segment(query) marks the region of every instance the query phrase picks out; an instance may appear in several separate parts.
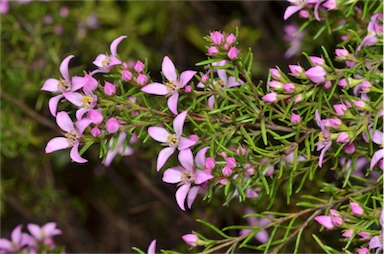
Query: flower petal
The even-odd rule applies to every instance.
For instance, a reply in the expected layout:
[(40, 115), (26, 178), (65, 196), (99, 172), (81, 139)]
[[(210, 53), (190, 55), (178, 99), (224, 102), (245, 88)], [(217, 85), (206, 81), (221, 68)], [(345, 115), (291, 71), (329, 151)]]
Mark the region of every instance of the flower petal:
[(193, 155), (191, 149), (185, 149), (180, 151), (178, 157), (179, 161), (183, 167), (189, 171), (193, 171)]
[(22, 230), (22, 225), (18, 225), (12, 232), (11, 235), (11, 239), (13, 243), (20, 244), (22, 236), (21, 228)]
[(165, 95), (169, 93), (169, 92), (167, 88), (164, 84), (158, 83), (151, 83), (142, 88), (141, 91), (142, 91), (149, 94), (161, 95)]
[(87, 127), (92, 123), (92, 120), (90, 119), (83, 118), (85, 119), (80, 120), (75, 123), (75, 125), (80, 134), (82, 134)]
[(189, 209), (190, 209), (200, 189), (200, 187), (196, 186), (195, 186), (191, 188), (188, 193), (187, 198), (187, 205)]
[(176, 92), (171, 96), (169, 97), (167, 103), (168, 107), (172, 113), (176, 115), (178, 114), (177, 110), (177, 106), (179, 94)]
[(162, 180), (167, 183), (177, 183), (181, 182), (182, 178), (182, 168), (180, 167), (176, 167), (174, 168), (170, 168), (164, 171), (163, 177)]
[(180, 136), (179, 141), (178, 150), (183, 150), (188, 148), (196, 144), (197, 142), (198, 141), (189, 138), (181, 137)]
[(63, 93), (64, 96), (68, 101), (77, 106), (80, 107), (84, 104), (83, 103), (82, 101), (84, 97), (81, 93), (75, 92), (69, 92), (67, 93)]
[(64, 149), (68, 148), (72, 146), (68, 141), (66, 138), (62, 137), (58, 137), (51, 139), (47, 144), (45, 150), (46, 153), (50, 153), (55, 151)]
[(180, 78), (179, 87), (182, 88), (192, 79), (197, 72), (195, 71), (188, 70), (186, 71), (185, 71), (181, 73)]
[(50, 99), (49, 102), (49, 107), (50, 113), (54, 116), (56, 116), (57, 109), (59, 101), (64, 97), (61, 93), (60, 95), (55, 96)]
[(185, 211), (185, 200), (190, 189), (190, 184), (184, 184), (177, 190), (175, 196), (176, 196), (176, 200), (179, 207), (184, 211)]
[(167, 56), (166, 55), (163, 59), (162, 66), (162, 71), (164, 75), (169, 81), (174, 81), (174, 83), (177, 79), (177, 75), (175, 67), (171, 59)]
[(51, 231), (52, 233), (56, 227), (56, 223), (54, 222), (51, 222), (47, 223), (41, 227), (41, 231), (42, 229), (46, 235), (50, 235)]
[(86, 163), (87, 161), (87, 160), (81, 157), (78, 150), (79, 148), (79, 143), (76, 143), (72, 148), (70, 152), (70, 156), (73, 161), (80, 163)]
[(237, 80), (236, 81), (236, 77), (232, 76), (228, 78), (228, 80), (227, 87), (229, 88), (233, 87), (238, 86), (244, 83), (243, 81), (239, 79)]
[(72, 81), (71, 80), (68, 70), (69, 62), (74, 56), (72, 55), (68, 56), (62, 61), (62, 62), (60, 66), (60, 73), (61, 73), (63, 78), (68, 82)]
[(318, 216), (314, 218), (316, 219), (315, 220), (320, 224), (328, 229), (329, 229), (329, 230), (334, 228), (334, 225), (333, 224), (330, 216)]
[(376, 165), (378, 161), (384, 158), (384, 149), (380, 149), (374, 153), (372, 157), (370, 165), (370, 169), (372, 170), (375, 165)]
[(153, 240), (149, 246), (147, 252), (147, 254), (155, 254), (156, 252), (156, 240)]
[(161, 127), (149, 127), (148, 130), (148, 134), (154, 139), (159, 142), (167, 142), (167, 139), (170, 134), (167, 130)]
[(201, 184), (213, 178), (213, 176), (209, 173), (205, 171), (201, 170), (196, 170), (195, 175), (195, 184)]
[(286, 20), (295, 13), (303, 8), (303, 6), (301, 5), (297, 6), (291, 6), (287, 7), (287, 9), (285, 10), (283, 19)]
[(218, 77), (219, 75), (220, 80), (224, 82), (224, 84), (227, 84), (228, 79), (227, 77), (226, 70), (222, 69), (218, 69), (217, 71)]
[(209, 97), (208, 100), (208, 105), (210, 108), (214, 108), (214, 106), (215, 96), (213, 95)]
[(205, 167), (206, 157), (205, 158), (206, 151), (211, 147), (207, 146), (203, 148), (196, 154), (195, 158), (195, 162), (198, 167), (202, 169), (206, 168)]
[(110, 48), (111, 55), (115, 56), (117, 52), (117, 47), (123, 39), (127, 38), (127, 36), (120, 36), (111, 43)]
[(268, 242), (269, 238), (269, 235), (267, 231), (266, 230), (262, 230), (258, 232), (255, 236), (255, 237), (259, 242), (263, 243), (263, 244)]
[[(11, 252), (14, 251), (12, 244), (12, 242), (4, 238), (1, 238), (0, 241), (0, 249), (3, 250)], [(4, 252), (7, 253), (9, 252)]]
[[(92, 63), (98, 67), (100, 68), (104, 68), (103, 63), (107, 58), (108, 60), (108, 56), (104, 54), (99, 54), (96, 58)], [(94, 75), (97, 72), (93, 72)]]
[(38, 225), (34, 224), (28, 224), (27, 227), (29, 231), (34, 238), (38, 240), (42, 240), (41, 229)]
[(170, 156), (174, 153), (175, 149), (174, 147), (168, 147), (163, 149), (159, 152), (159, 154), (157, 160), (157, 171), (159, 171), (164, 165)]
[(42, 88), (40, 89), (42, 90), (52, 92), (59, 92), (58, 86), (59, 82), (59, 80), (51, 78), (51, 79), (46, 80)]
[(90, 90), (94, 90), (97, 88), (98, 82), (91, 76), (87, 74), (83, 77), (77, 77), (79, 76), (72, 77), (72, 86), (71, 91), (73, 92), (78, 90), (84, 87), (85, 86), (89, 88)]
[(63, 111), (59, 112), (58, 111), (56, 118), (57, 125), (63, 130), (67, 132), (72, 131), (75, 129), (72, 121), (67, 112)]
[(187, 111), (184, 111), (181, 113), (176, 117), (175, 118), (173, 122), (173, 128), (175, 132), (175, 133), (179, 138), (182, 135), (183, 127), (187, 113)]

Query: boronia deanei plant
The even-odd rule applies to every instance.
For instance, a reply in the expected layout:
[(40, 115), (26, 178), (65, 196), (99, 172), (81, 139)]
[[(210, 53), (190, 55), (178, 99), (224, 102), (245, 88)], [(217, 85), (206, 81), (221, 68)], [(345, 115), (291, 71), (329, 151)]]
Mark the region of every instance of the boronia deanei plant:
[[(299, 40), (314, 40), (322, 36), (332, 35), (338, 38), (337, 48), (320, 47), (317, 54), (303, 51), (306, 61), (285, 66), (271, 66), (267, 80), (256, 80), (252, 75), (253, 52), (239, 50), (238, 31), (213, 31), (206, 36), (207, 58), (197, 63), (193, 70), (183, 70), (168, 56), (164, 56), (157, 78), (150, 77), (147, 61), (124, 59), (118, 53), (118, 45), (130, 37), (123, 35), (111, 42), (109, 51), (96, 56), (92, 63), (97, 67), (93, 71), (80, 74), (71, 73), (68, 67), (73, 55), (65, 57), (59, 68), (60, 74), (44, 83), (42, 90), (51, 93), (49, 108), (63, 134), (50, 140), (45, 149), (47, 153), (70, 148), (69, 156), (75, 163), (87, 163), (85, 152), (90, 146), (99, 148), (101, 162), (108, 167), (116, 156), (130, 156), (142, 143), (152, 143), (158, 153), (150, 170), (156, 171), (165, 184), (174, 184), (175, 201), (182, 211), (193, 209), (194, 200), (199, 199), (207, 206), (214, 200), (224, 206), (234, 206), (245, 215), (242, 224), (220, 228), (208, 221), (197, 218), (198, 222), (206, 226), (216, 237), (209, 236), (193, 231), (180, 236), (190, 247), (189, 252), (213, 253), (217, 252), (298, 253), (319, 251), (329, 253), (381, 253), (383, 246), (383, 156), (383, 17), (381, 1), (289, 0), (291, 4), (284, 13), (285, 20), (300, 16), (301, 26), (289, 29), (291, 48), (288, 54), (301, 53)], [(37, 243), (24, 235), (19, 226), (11, 241), (2, 238), (0, 248), (6, 252), (20, 251), (31, 248)], [(161, 243), (154, 240), (145, 251), (135, 248), (140, 253), (160, 252)], [(50, 231), (39, 241), (44, 241), (61, 232), (52, 224)], [(176, 251), (161, 250), (164, 254)]]

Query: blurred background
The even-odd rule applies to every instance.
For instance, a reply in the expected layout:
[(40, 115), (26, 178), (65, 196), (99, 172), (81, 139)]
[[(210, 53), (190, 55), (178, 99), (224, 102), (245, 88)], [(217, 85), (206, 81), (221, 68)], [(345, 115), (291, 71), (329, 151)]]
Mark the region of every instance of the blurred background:
[[(24, 1), (1, 3), (1, 188), (1, 237), (9, 237), (11, 230), (19, 224), (35, 223), (41, 225), (54, 220), (64, 234), (55, 238), (59, 244), (65, 245), (67, 253), (76, 252), (132, 252), (132, 247), (136, 246), (145, 250), (153, 239), (157, 239), (158, 248), (182, 250), (183, 241), (180, 237), (194, 229), (205, 232), (193, 218), (204, 218), (220, 228), (235, 223), (245, 223), (241, 217), (244, 211), (237, 207), (222, 207), (219, 200), (208, 208), (197, 198), (191, 211), (183, 212), (178, 208), (174, 197), (176, 186), (163, 183), (154, 166), (158, 147), (151, 148), (150, 143), (135, 148), (136, 152), (133, 156), (116, 159), (108, 169), (101, 164), (97, 147), (90, 149), (84, 156), (90, 162), (83, 165), (70, 162), (68, 150), (44, 154), (45, 143), (61, 133), (48, 109), (48, 101), (51, 95), (40, 90), (45, 80), (59, 77), (59, 65), (64, 58), (71, 54), (76, 55), (70, 64), (70, 73), (81, 75), (83, 70), (91, 71), (96, 68), (91, 64), (98, 54), (108, 52), (111, 41), (121, 35), (129, 36), (119, 45), (118, 52), (123, 59), (147, 59), (152, 77), (160, 76), (162, 57), (169, 55), (179, 70), (197, 69), (193, 64), (206, 58), (206, 49), (203, 36), (214, 30), (233, 32), (238, 27), (241, 52), (246, 53), (250, 47), (256, 56), (252, 72), (256, 79), (266, 80), (269, 68), (278, 65), (283, 67), (298, 60), (295, 52), (289, 60), (284, 55), (290, 46), (284, 34), (284, 26), (289, 23), (282, 20), (283, 13), (288, 4), (283, 1), (241, 1), (235, 2), (197, 1)], [(315, 47), (314, 43), (304, 43), (305, 47)], [(239, 232), (231, 232), (234, 236)]]

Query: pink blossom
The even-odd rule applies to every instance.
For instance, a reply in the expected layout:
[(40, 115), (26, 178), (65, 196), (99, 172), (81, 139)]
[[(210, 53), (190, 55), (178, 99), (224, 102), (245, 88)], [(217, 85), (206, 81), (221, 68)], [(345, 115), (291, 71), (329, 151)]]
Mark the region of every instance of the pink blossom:
[(31, 238), (28, 234), (22, 233), (21, 228), (22, 230), (22, 225), (18, 225), (11, 233), (11, 240), (9, 240), (5, 238), (0, 238), (0, 253), (1, 251), (2, 250), (7, 252), (4, 253), (15, 253), (23, 247), (31, 242)]
[(336, 55), (339, 59), (346, 60), (349, 56), (349, 52), (345, 49), (336, 49), (335, 51)]
[(88, 116), (91, 121), (92, 119), (92, 123), (96, 124), (97, 125), (101, 124), (103, 122), (104, 118), (104, 117), (100, 109), (90, 109), (88, 112)]
[(232, 33), (228, 35), (226, 39), (226, 41), (228, 45), (232, 45), (236, 40), (236, 36)]
[(166, 56), (163, 60), (162, 65), (162, 71), (165, 77), (169, 81), (164, 84), (160, 83), (152, 83), (147, 85), (140, 90), (144, 92), (150, 94), (163, 95), (169, 97), (167, 104), (172, 113), (176, 115), (178, 114), (177, 109), (177, 104), (179, 96), (179, 89), (183, 88), (193, 77), (196, 73), (196, 71), (190, 71), (190, 70), (182, 72), (178, 78), (175, 67), (173, 63), (170, 58)]
[(228, 52), (227, 55), (229, 59), (233, 60), (237, 58), (239, 54), (239, 50), (235, 47), (231, 47)]
[(126, 82), (132, 80), (132, 73), (130, 71), (126, 70), (122, 70), (122, 80)]
[(317, 84), (317, 83), (321, 83), (325, 81), (326, 74), (327, 74), (323, 67), (319, 66), (316, 66), (311, 68), (306, 71), (305, 70), (305, 75), (313, 82)]
[(278, 69), (274, 68), (270, 68), (270, 72), (273, 79), (276, 80), (280, 80), (282, 77)]
[(213, 43), (213, 44), (217, 45), (221, 45), (224, 41), (224, 35), (221, 33), (217, 31), (215, 31), (210, 33), (210, 38)]
[(284, 13), (284, 15), (283, 19), (286, 20), (295, 13), (299, 11), (304, 8), (304, 7), (307, 3), (307, 0), (301, 1), (303, 0), (288, 0), (292, 5), (288, 7), (287, 8)]
[[(213, 178), (211, 174), (203, 170), (205, 165), (205, 153), (209, 147), (205, 147), (196, 154), (195, 163), (198, 168), (197, 170), (194, 166), (194, 163), (192, 151), (188, 149), (181, 150), (178, 157), (180, 162), (182, 166), (170, 168), (164, 171), (163, 181), (169, 183), (179, 183), (179, 188), (176, 192), (176, 200), (178, 205), (181, 209), (185, 211), (185, 200), (187, 200), (187, 204), (188, 208), (190, 208), (199, 191), (201, 187), (197, 186)], [(191, 186), (194, 184), (196, 186)]]
[(113, 67), (122, 63), (117, 57), (117, 47), (123, 39), (127, 38), (127, 36), (120, 36), (111, 43), (110, 48), (111, 55), (101, 54), (100, 53), (92, 63), (98, 67), (99, 67), (99, 71), (102, 72), (109, 72)]
[(175, 134), (172, 134), (162, 127), (149, 127), (148, 133), (151, 137), (157, 141), (161, 142), (167, 147), (161, 150), (158, 156), (157, 161), (157, 170), (158, 172), (166, 162), (170, 156), (174, 153), (176, 149), (181, 150), (186, 149), (196, 144), (195, 140), (187, 138), (181, 136), (182, 134), (184, 122), (187, 114), (187, 110), (177, 115), (173, 122), (173, 127)]
[(64, 137), (57, 137), (50, 140), (47, 144), (45, 150), (46, 153), (51, 153), (51, 152), (72, 147), (70, 154), (72, 160), (79, 163), (84, 163), (88, 161), (81, 157), (78, 151), (82, 134), (92, 121), (89, 119), (84, 119), (77, 121), (74, 125), (69, 116), (66, 112), (63, 111), (58, 113), (57, 112), (56, 121), (59, 127), (66, 132)]
[(63, 77), (58, 80), (53, 78), (46, 80), (41, 90), (48, 91), (54, 93), (61, 93), (57, 95), (49, 100), (49, 108), (52, 115), (56, 116), (57, 107), (60, 100), (65, 97), (66, 98), (73, 92), (83, 87), (84, 85), (83, 79), (79, 77), (75, 77), (71, 78), (68, 69), (69, 61), (75, 56), (71, 55), (64, 59), (61, 63), (60, 68), (60, 72)]
[(194, 234), (186, 234), (182, 236), (182, 239), (189, 245), (193, 247), (197, 246), (197, 241), (199, 240), (198, 236), (197, 236)]
[(116, 86), (113, 84), (107, 81), (108, 82), (105, 82), (104, 88), (104, 92), (107, 96), (111, 96), (115, 94), (116, 92)]
[(342, 116), (345, 114), (348, 109), (346, 105), (342, 104), (336, 104), (334, 105), (333, 106), (333, 107), (337, 115)]
[(358, 254), (370, 254), (370, 252), (368, 248), (359, 248), (358, 250), (357, 248)]
[(320, 66), (325, 64), (325, 62), (323, 58), (314, 56), (310, 56), (310, 58), (309, 56), (310, 60), (314, 66)]
[(66, 95), (66, 99), (75, 105), (79, 107), (79, 110), (76, 111), (76, 119), (78, 120), (82, 119), (83, 115), (96, 106), (98, 98), (95, 94), (93, 94), (92, 90), (84, 89), (83, 88), (84, 93), (75, 92), (69, 93)]
[(290, 120), (291, 122), (292, 123), (296, 125), (300, 123), (301, 122), (301, 118), (300, 115), (294, 113), (293, 112)]
[(55, 222), (51, 222), (46, 224), (41, 227), (35, 224), (28, 224), (27, 226), (29, 231), (34, 238), (39, 241), (44, 241), (45, 239), (52, 238), (53, 236), (62, 234), (62, 231), (56, 228), (56, 224)]
[(380, 251), (384, 250), (383, 249), (383, 241), (382, 237), (378, 236), (374, 236), (369, 242), (369, 249), (376, 249), (377, 247), (376, 254), (381, 253)]
[(354, 215), (359, 216), (363, 215), (364, 214), (364, 210), (363, 209), (359, 204), (355, 202), (351, 202), (349, 205), (350, 205), (351, 210)]
[(119, 121), (115, 118), (111, 118), (106, 121), (106, 128), (107, 132), (113, 134), (113, 133), (117, 133), (119, 131), (120, 125)]
[(338, 136), (336, 142), (343, 143), (349, 143), (350, 141), (350, 137), (349, 133), (345, 132), (341, 132)]
[[(266, 218), (261, 218), (254, 216), (248, 216), (246, 217), (247, 223), (248, 225), (254, 227), (263, 227), (271, 223), (271, 220)], [(255, 239), (259, 241), (261, 243), (267, 243), (269, 239), (269, 235), (267, 230), (263, 229), (254, 235)], [(242, 229), (239, 234), (242, 235), (247, 235), (253, 232), (253, 230), (249, 229)], [(246, 208), (245, 211), (246, 214), (252, 214), (256, 213), (255, 211), (249, 208)]]
[(337, 4), (336, 0), (330, 0), (326, 1), (326, 2), (321, 5), (329, 10), (335, 10), (337, 8)]
[(125, 132), (121, 132), (118, 137), (115, 147), (113, 147), (114, 142), (114, 138), (111, 139), (109, 143), (109, 149), (106, 156), (105, 161), (102, 163), (107, 167), (108, 167), (116, 156), (116, 155), (120, 154), (123, 156), (128, 156), (133, 154), (135, 152), (134, 151), (131, 147), (127, 146), (124, 145), (125, 141), (127, 136)]
[(144, 74), (139, 74), (136, 81), (137, 81), (138, 84), (142, 86), (147, 84), (148, 80), (147, 76)]
[[(382, 131), (378, 130), (377, 130), (374, 132), (370, 129), (371, 138), (372, 142), (381, 146), (382, 147), (384, 143), (384, 136)], [(374, 153), (371, 159), (370, 168), (371, 169), (381, 160), (384, 158), (384, 148), (381, 148)]]
[(304, 72), (304, 70), (301, 66), (297, 65), (290, 65), (288, 66), (291, 72), (291, 73), (294, 77), (301, 78)]
[(144, 63), (139, 60), (140, 61), (137, 61), (134, 67), (135, 71), (139, 73), (141, 73), (144, 69), (145, 68)]
[(290, 94), (295, 92), (295, 85), (291, 83), (288, 83), (284, 85), (283, 88), (286, 93)]
[(344, 147), (344, 152), (347, 154), (353, 154), (355, 152), (356, 148), (354, 144), (352, 143), (348, 144), (345, 144)]
[(214, 46), (212, 46), (208, 48), (208, 55), (213, 56), (218, 54), (219, 53), (218, 49)]
[(93, 137), (97, 137), (101, 135), (102, 132), (101, 131), (98, 127), (95, 127), (91, 129), (91, 134)]
[(273, 103), (277, 102), (277, 94), (274, 92), (270, 93), (269, 93), (263, 96), (262, 99), (263, 100), (269, 103)]

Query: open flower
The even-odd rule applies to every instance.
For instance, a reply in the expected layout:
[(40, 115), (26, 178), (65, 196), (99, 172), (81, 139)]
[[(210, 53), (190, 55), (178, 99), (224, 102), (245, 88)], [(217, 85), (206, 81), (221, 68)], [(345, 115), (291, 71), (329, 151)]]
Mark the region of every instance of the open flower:
[[(247, 222), (248, 225), (254, 227), (263, 227), (271, 223), (271, 220), (270, 220), (266, 218), (259, 218), (254, 216), (250, 216), (246, 218)], [(267, 243), (269, 239), (269, 235), (267, 231), (268, 230), (263, 229), (256, 233), (254, 237), (257, 240), (261, 243)], [(249, 229), (242, 229), (239, 234), (242, 235), (247, 235), (253, 232), (253, 230)], [(255, 211), (249, 208), (245, 209), (246, 214), (249, 214), (256, 213)]]
[(165, 128), (159, 127), (150, 127), (148, 130), (148, 134), (155, 140), (163, 143), (163, 145), (168, 146), (160, 151), (157, 160), (157, 170), (158, 172), (166, 162), (170, 156), (174, 153), (176, 149), (181, 150), (188, 148), (197, 143), (197, 141), (189, 138), (181, 137), (183, 129), (184, 122), (188, 111), (184, 111), (175, 118), (173, 122), (173, 127), (175, 134), (169, 133)]
[(33, 237), (40, 242), (46, 240), (44, 239), (52, 238), (53, 236), (62, 234), (62, 231), (56, 228), (56, 224), (55, 222), (51, 222), (46, 224), (41, 227), (35, 224), (28, 224), (28, 229)]
[(1, 251), (5, 251), (5, 253), (15, 253), (19, 250), (25, 245), (30, 243), (31, 238), (28, 234), (22, 233), (21, 228), (22, 230), (22, 225), (19, 225), (12, 231), (11, 236), (11, 241), (5, 238), (0, 238), (0, 253), (4, 253)]
[(49, 108), (52, 115), (56, 117), (57, 107), (59, 102), (62, 98), (70, 96), (73, 92), (83, 87), (85, 83), (82, 77), (70, 77), (68, 69), (69, 61), (75, 56), (71, 55), (64, 59), (61, 63), (60, 68), (60, 72), (62, 76), (59, 80), (53, 78), (46, 80), (41, 90), (48, 91), (54, 93), (61, 93), (53, 97), (49, 101)]
[[(180, 186), (176, 193), (176, 199), (177, 203), (181, 209), (185, 211), (185, 201), (187, 198), (187, 204), (188, 208), (190, 208), (199, 191), (201, 187), (197, 186), (213, 178), (211, 174), (203, 170), (197, 169), (194, 167), (194, 163), (192, 151), (189, 148), (184, 150), (180, 151), (178, 158), (182, 166), (175, 167), (167, 169), (164, 173), (163, 177), (163, 181), (169, 183), (179, 183)], [(209, 147), (205, 147), (199, 151), (196, 155), (195, 162), (198, 168), (204, 169), (205, 165), (205, 153)], [(194, 184), (196, 186), (191, 186)]]
[(181, 73), (179, 77), (178, 77), (175, 66), (169, 57), (165, 56), (162, 63), (162, 71), (167, 81), (165, 84), (159, 83), (151, 83), (142, 88), (141, 91), (149, 94), (162, 95), (169, 97), (167, 104), (172, 113), (176, 115), (178, 114), (177, 110), (177, 106), (179, 95), (179, 89), (183, 88), (193, 77), (196, 73), (196, 71), (192, 71), (188, 70)]
[(111, 43), (110, 48), (111, 55), (101, 54), (99, 54), (93, 62), (93, 64), (100, 68), (99, 69), (99, 70), (92, 73), (101, 72), (109, 72), (113, 67), (122, 63), (117, 57), (117, 47), (123, 39), (127, 38), (127, 36), (120, 36)]
[(108, 167), (117, 154), (120, 154), (124, 156), (128, 156), (133, 154), (135, 152), (134, 151), (131, 147), (127, 146), (124, 149), (124, 142), (126, 138), (126, 134), (125, 132), (121, 132), (119, 135), (117, 142), (114, 148), (115, 149), (111, 149), (113, 148), (114, 138), (111, 139), (109, 143), (109, 149), (105, 160), (103, 164)]
[(79, 163), (84, 163), (88, 161), (81, 157), (78, 151), (82, 134), (92, 121), (93, 120), (87, 119), (83, 119), (78, 121), (74, 124), (69, 116), (66, 112), (62, 111), (62, 112), (57, 113), (56, 120), (57, 124), (60, 128), (66, 132), (64, 135), (66, 137), (56, 137), (50, 140), (47, 144), (45, 150), (46, 153), (51, 153), (51, 152), (72, 147), (70, 154), (72, 160)]

